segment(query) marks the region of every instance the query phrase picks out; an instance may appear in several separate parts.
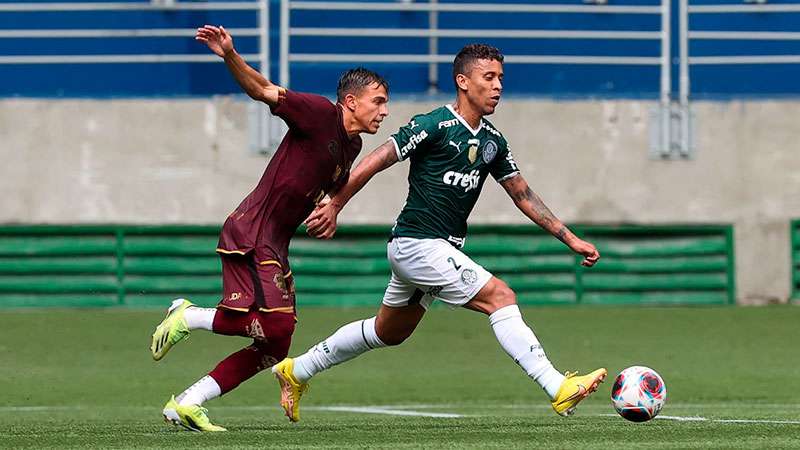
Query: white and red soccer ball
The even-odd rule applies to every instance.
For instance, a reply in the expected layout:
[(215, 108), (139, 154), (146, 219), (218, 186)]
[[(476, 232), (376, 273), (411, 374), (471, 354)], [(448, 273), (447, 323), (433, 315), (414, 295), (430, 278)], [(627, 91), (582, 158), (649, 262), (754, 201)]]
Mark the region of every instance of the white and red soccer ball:
[(618, 414), (629, 421), (638, 422), (645, 422), (657, 416), (667, 400), (667, 390), (663, 380), (657, 372), (647, 367), (641, 366), (633, 366), (623, 370), (616, 378), (612, 388), (611, 397), (613, 405)]

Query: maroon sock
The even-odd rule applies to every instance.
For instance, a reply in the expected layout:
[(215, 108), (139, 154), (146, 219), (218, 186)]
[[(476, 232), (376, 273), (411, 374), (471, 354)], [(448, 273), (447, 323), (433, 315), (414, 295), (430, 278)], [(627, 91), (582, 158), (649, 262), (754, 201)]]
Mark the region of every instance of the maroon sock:
[(264, 362), (264, 355), (260, 349), (254, 345), (252, 345), (232, 354), (219, 363), (209, 374), (217, 382), (221, 389), (221, 393), (224, 394), (235, 388), (240, 384), (265, 368)]
[(283, 359), (287, 356), (295, 323), (293, 316), (280, 313), (273, 315), (255, 312), (247, 313), (219, 310), (213, 321), (213, 332), (218, 334), (254, 337), (253, 344), (229, 356), (218, 364), (209, 374), (219, 385), (223, 394), (235, 388), (244, 381), (250, 378), (260, 371), (270, 367)]

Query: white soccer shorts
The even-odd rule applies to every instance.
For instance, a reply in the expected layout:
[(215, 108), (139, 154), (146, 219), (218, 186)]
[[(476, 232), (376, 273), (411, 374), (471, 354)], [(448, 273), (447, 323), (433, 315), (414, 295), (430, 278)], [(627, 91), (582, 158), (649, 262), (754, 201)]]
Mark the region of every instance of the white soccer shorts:
[(420, 239), (404, 237), (396, 237), (387, 244), (387, 253), (391, 268), (392, 274), (383, 299), (383, 304), (390, 307), (400, 307), (419, 302), (426, 310), (434, 300), (438, 299), (454, 307), (463, 305), (472, 299), (491, 278), (492, 274), (475, 262), (462, 252), (443, 239)]

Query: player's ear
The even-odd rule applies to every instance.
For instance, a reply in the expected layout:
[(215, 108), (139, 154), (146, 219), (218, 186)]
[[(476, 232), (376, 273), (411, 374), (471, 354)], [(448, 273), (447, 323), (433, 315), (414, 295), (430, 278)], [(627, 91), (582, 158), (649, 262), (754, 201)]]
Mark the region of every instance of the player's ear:
[(460, 90), (466, 91), (467, 90), (469, 78), (466, 75), (458, 73), (455, 78), (456, 84)]
[(357, 103), (357, 99), (356, 96), (351, 93), (347, 93), (344, 99), (344, 107), (351, 111), (355, 111)]

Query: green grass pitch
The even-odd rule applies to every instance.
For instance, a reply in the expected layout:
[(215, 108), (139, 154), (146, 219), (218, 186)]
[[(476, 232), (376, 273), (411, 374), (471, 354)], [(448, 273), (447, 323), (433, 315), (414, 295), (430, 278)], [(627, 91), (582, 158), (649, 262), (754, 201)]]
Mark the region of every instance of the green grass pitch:
[[(609, 398), (611, 379), (570, 418), (554, 415), (542, 391), (506, 356), (494, 339), (486, 318), (474, 312), (436, 308), (429, 312), (414, 336), (399, 348), (378, 350), (315, 378), (304, 400), (300, 424), (288, 424), (277, 404), (278, 388), (270, 373), (261, 373), (228, 395), (207, 404), (213, 421), (229, 428), (229, 433), (199, 434), (178, 430), (161, 421), (160, 409), (171, 393), (178, 393), (210, 369), (217, 361), (246, 344), (248, 340), (196, 332), (158, 364), (149, 358), (149, 336), (163, 311), (97, 310), (0, 311), (0, 448), (389, 448), (609, 448), (800, 448), (800, 352), (797, 348), (800, 325), (800, 308), (784, 306), (763, 308), (642, 308), (594, 307), (524, 308), (524, 313), (558, 369), (585, 371), (604, 365), (613, 376), (624, 367), (636, 364), (652, 366), (664, 377), (670, 396), (661, 418), (642, 424), (629, 423), (614, 414)], [(296, 355), (349, 320), (372, 315), (373, 309), (302, 309), (291, 353)]]

